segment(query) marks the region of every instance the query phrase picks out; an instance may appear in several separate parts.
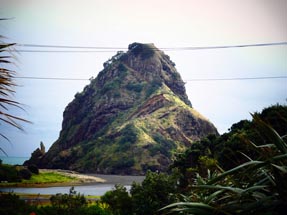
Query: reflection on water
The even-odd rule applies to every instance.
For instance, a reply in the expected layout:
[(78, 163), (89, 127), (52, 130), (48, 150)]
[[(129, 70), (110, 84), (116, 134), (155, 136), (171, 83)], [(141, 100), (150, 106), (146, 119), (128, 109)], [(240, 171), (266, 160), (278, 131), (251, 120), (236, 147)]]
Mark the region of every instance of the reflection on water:
[[(11, 187), (9, 188), (0, 188), (0, 192), (13, 192), (18, 193), (37, 194), (48, 194), (65, 193), (69, 193), (70, 187), (55, 187), (35, 188), (31, 188)], [(103, 195), (108, 191), (113, 189), (114, 185), (112, 184), (98, 184), (94, 185), (90, 185), (74, 186), (75, 190), (76, 191), (82, 194), (87, 195), (92, 195), (99, 196)], [(131, 186), (127, 185), (129, 186), (125, 186), (129, 191), (131, 187)]]

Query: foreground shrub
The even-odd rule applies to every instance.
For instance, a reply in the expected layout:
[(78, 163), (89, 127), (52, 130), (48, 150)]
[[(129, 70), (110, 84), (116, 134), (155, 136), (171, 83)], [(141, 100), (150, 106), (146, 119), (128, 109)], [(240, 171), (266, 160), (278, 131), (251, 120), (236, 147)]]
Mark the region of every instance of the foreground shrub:
[(101, 201), (108, 204), (113, 215), (128, 215), (132, 214), (141, 215), (153, 215), (160, 214), (158, 211), (160, 208), (174, 201), (174, 196), (176, 196), (176, 188), (177, 178), (174, 174), (170, 175), (164, 173), (160, 173), (148, 171), (144, 180), (142, 183), (133, 183), (129, 194), (127, 190), (124, 186), (120, 185), (116, 185), (114, 190), (106, 192), (105, 196), (102, 196)]
[(108, 204), (110, 207), (111, 212), (115, 215), (128, 215), (132, 214), (132, 204), (131, 197), (128, 192), (126, 188), (122, 185), (115, 185), (115, 187), (113, 190), (106, 192), (104, 196), (101, 197), (101, 201)]
[(186, 195), (182, 197), (181, 201), (166, 206), (163, 210), (167, 210), (172, 214), (237, 214), (247, 214), (251, 215), (255, 214), (270, 215), (268, 214), (278, 215), (286, 213), (287, 203), (287, 143), (285, 137), (281, 137), (273, 128), (263, 121), (257, 115), (253, 115), (253, 119), (259, 133), (264, 140), (264, 144), (259, 143), (255, 144), (250, 141), (242, 139), (243, 142), (249, 143), (258, 154), (258, 158), (252, 159), (243, 153), (240, 153), (250, 160), (246, 162), (226, 171), (219, 170), (207, 175), (207, 177), (202, 177), (198, 174), (195, 182), (192, 187), (192, 193), (188, 196)]
[(26, 203), (22, 200), (16, 195), (12, 193), (4, 194), (0, 193), (0, 214), (3, 215), (113, 215), (107, 211), (105, 207), (104, 207), (99, 203), (95, 203), (89, 206), (87, 205), (85, 200), (83, 200), (83, 196), (76, 194), (72, 187), (69, 194), (59, 194), (52, 196), (53, 205), (45, 206), (30, 205)]
[(158, 211), (160, 208), (174, 201), (174, 197), (176, 193), (176, 186), (177, 180), (174, 175), (169, 175), (165, 173), (159, 173), (148, 171), (144, 180), (141, 184), (133, 183), (130, 193), (131, 192), (133, 207), (133, 212), (138, 215), (154, 214), (160, 214)]
[(21, 168), (19, 171), (19, 176), (20, 174), (21, 179), (29, 180), (31, 178), (32, 174), (33, 173), (29, 172), (31, 171), (25, 168)]
[(15, 166), (10, 165), (6, 164), (0, 164), (0, 181), (14, 182), (18, 182), (22, 180), (21, 179)]
[(6, 194), (0, 193), (0, 214), (3, 215), (24, 215), (29, 214), (29, 206), (25, 204), (25, 202), (24, 201), (19, 199), (19, 196), (16, 195), (11, 193)]
[(74, 187), (72, 187), (69, 192), (69, 194), (62, 194), (58, 193), (58, 194), (52, 196), (50, 199), (52, 206), (57, 212), (57, 213), (62, 214), (75, 215), (80, 214), (80, 213), (87, 204), (87, 202), (84, 196), (79, 193), (77, 193), (74, 189)]
[(37, 166), (35, 165), (30, 165), (27, 167), (30, 172), (35, 174), (39, 174), (39, 170)]

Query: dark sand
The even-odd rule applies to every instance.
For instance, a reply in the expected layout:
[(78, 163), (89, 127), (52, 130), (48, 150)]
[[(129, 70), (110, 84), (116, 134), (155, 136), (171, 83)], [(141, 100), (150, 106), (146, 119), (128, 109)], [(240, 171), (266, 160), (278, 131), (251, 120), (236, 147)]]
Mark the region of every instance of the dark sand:
[(106, 181), (101, 183), (108, 184), (115, 184), (130, 185), (134, 182), (140, 183), (144, 180), (145, 176), (128, 176), (116, 175), (112, 175), (94, 174), (83, 174), (89, 176), (93, 176), (97, 178), (100, 178)]

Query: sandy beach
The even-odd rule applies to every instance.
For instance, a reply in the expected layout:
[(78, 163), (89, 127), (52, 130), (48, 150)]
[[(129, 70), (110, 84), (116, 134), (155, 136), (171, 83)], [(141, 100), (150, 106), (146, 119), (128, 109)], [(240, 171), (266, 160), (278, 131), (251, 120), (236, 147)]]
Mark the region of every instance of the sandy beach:
[(106, 181), (105, 179), (90, 175), (82, 174), (81, 174), (77, 172), (68, 170), (52, 169), (40, 169), (39, 171), (43, 173), (44, 172), (53, 172), (61, 174), (66, 176), (75, 178), (75, 181), (71, 182), (74, 183), (105, 183)]
[(56, 172), (63, 175), (76, 178), (72, 183), (79, 184), (83, 184), (92, 183), (97, 184), (95, 183), (108, 184), (115, 184), (130, 185), (134, 182), (140, 183), (144, 180), (145, 176), (136, 176), (116, 175), (106, 175), (102, 174), (84, 173), (86, 174), (76, 172), (74, 171), (67, 170), (53, 169), (40, 169), (40, 172)]
[(79, 173), (75, 171), (68, 170), (54, 169), (39, 169), (39, 172), (42, 173), (52, 172), (56, 173), (73, 178), (71, 181), (67, 182), (60, 182), (38, 183), (21, 183), (3, 184), (2, 183), (0, 187), (28, 187), (34, 188), (49, 187), (57, 187), (74, 186), (97, 185), (97, 184), (106, 185), (112, 185), (119, 184), (127, 186), (132, 184), (134, 182), (140, 183), (144, 180), (145, 176), (140, 176), (106, 175), (101, 174), (85, 173)]

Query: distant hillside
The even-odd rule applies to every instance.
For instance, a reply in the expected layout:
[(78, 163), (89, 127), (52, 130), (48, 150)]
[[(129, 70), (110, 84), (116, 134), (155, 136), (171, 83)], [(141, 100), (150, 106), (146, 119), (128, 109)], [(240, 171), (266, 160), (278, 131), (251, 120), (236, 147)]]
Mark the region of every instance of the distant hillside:
[(104, 68), (90, 84), (84, 88), (83, 92), (76, 94), (74, 99), (66, 108), (64, 112), (62, 127), (59, 138), (51, 147), (47, 153), (34, 152), (34, 156), (26, 164), (33, 163), (43, 168), (58, 168), (76, 170), (82, 172), (93, 172), (111, 174), (143, 174), (148, 170), (157, 171), (166, 171), (173, 158), (175, 153), (183, 151), (194, 142), (210, 134), (217, 134), (217, 128), (193, 108), (186, 94), (184, 83), (170, 58), (152, 44), (132, 43), (127, 52), (119, 52), (104, 64)]

